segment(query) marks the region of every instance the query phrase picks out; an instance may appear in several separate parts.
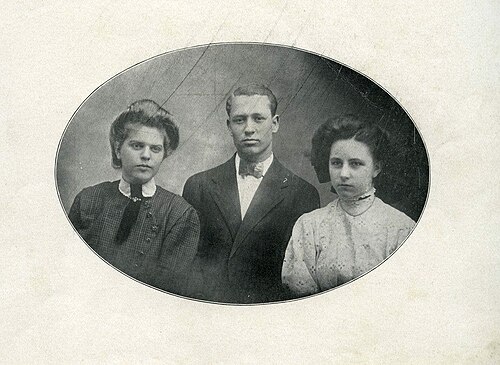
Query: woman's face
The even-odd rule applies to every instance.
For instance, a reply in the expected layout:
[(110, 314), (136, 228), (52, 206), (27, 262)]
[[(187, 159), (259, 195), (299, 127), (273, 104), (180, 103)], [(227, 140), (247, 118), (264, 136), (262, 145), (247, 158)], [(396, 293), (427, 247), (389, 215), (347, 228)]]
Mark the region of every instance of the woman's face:
[(123, 143), (121, 147), (115, 145), (117, 157), (121, 160), (122, 166), (122, 176), (124, 180), (131, 184), (144, 184), (153, 178), (157, 173), (163, 160), (165, 152), (164, 147), (164, 134), (156, 128), (142, 125), (131, 124), (127, 124), (126, 127), (129, 131), (128, 136)]
[(340, 140), (333, 143), (331, 147), (329, 165), (329, 171), (332, 184), (338, 195), (343, 198), (352, 198), (363, 195), (373, 187), (373, 179), (380, 173), (380, 164), (374, 161), (372, 154), (369, 148), (365, 143), (357, 141), (353, 139), (347, 140)]

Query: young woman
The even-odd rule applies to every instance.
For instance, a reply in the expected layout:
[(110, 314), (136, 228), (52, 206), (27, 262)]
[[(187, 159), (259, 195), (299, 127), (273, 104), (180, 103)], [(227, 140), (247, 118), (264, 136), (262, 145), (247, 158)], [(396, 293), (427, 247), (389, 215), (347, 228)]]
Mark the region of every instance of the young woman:
[(179, 132), (170, 114), (152, 100), (141, 100), (134, 103), (112, 123), (109, 135), (113, 167), (121, 170), (122, 176), (119, 181), (105, 182), (83, 189), (76, 197), (69, 213), (69, 218), (80, 235), (98, 255), (117, 268), (138, 280), (161, 289), (176, 293), (183, 294), (187, 286), (187, 279), (197, 248), (200, 227), (196, 211), (183, 198), (156, 185), (154, 179), (163, 160), (178, 146)]
[(312, 163), (321, 182), (325, 182), (323, 176), (328, 176), (334, 190), (339, 197), (325, 207), (303, 215), (296, 222), (286, 252), (282, 270), (282, 281), (294, 296), (303, 296), (323, 291), (350, 281), (375, 267), (393, 253), (406, 238), (416, 223), (403, 213), (386, 204), (375, 196), (374, 179), (379, 175), (388, 156), (387, 150), (389, 143), (386, 135), (378, 126), (364, 122), (352, 116), (345, 116), (326, 121), (316, 132), (312, 141)]

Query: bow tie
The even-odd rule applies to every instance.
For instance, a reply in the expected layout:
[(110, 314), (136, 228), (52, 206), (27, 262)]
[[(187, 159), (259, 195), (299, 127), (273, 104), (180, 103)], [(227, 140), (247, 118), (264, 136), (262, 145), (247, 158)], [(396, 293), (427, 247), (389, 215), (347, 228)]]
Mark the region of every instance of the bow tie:
[(257, 178), (261, 178), (263, 175), (264, 166), (263, 162), (257, 162), (259, 163), (244, 161), (246, 160), (241, 159), (240, 162), (238, 172), (239, 175), (245, 176), (249, 175), (253, 176)]

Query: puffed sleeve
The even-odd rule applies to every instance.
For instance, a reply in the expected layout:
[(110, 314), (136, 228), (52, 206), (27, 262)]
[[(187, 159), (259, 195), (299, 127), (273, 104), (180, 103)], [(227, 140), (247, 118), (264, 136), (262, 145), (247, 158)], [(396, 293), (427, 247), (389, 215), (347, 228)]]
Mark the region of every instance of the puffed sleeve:
[[(186, 295), (195, 298), (206, 298), (204, 293), (207, 287), (206, 282), (205, 284), (206, 276), (204, 271), (203, 248), (205, 247), (203, 244), (203, 237), (200, 235), (197, 252), (194, 259), (192, 268), (189, 277), (188, 289)], [(203, 191), (203, 187), (198, 175), (193, 175), (186, 182), (183, 190), (182, 197), (199, 212), (200, 212), (203, 207), (202, 201)], [(200, 221), (200, 231), (202, 230), (201, 226), (205, 223)]]
[(81, 193), (79, 193), (75, 198), (73, 203), (68, 214), (68, 217), (71, 222), (77, 231), (79, 231), (82, 227), (81, 217), (80, 210), (80, 205)]
[(398, 232), (398, 236), (397, 240), (398, 244), (398, 247), (402, 244), (409, 235), (413, 229), (416, 224), (413, 220), (405, 215), (404, 214), (404, 218), (403, 218)]
[(316, 251), (314, 239), (314, 233), (312, 224), (308, 224), (307, 220), (303, 216), (298, 219), (293, 228), (292, 234), (286, 250), (282, 270), (282, 281), (285, 287), (291, 292), (292, 296), (297, 297), (313, 294), (319, 292), (319, 287), (316, 281), (316, 274), (315, 270), (316, 264)]
[(388, 251), (385, 255), (388, 256), (401, 246), (402, 243), (404, 242), (411, 232), (416, 224), (413, 220), (401, 212), (397, 212), (399, 213), (392, 223), (394, 226), (395, 238), (392, 240), (392, 244), (388, 246)]

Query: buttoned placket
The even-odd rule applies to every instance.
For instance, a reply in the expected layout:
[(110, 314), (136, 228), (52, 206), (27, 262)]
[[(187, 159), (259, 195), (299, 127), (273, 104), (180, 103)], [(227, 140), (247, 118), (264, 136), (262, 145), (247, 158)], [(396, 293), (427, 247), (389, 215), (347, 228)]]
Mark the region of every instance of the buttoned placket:
[[(154, 231), (153, 227), (158, 227), (155, 224), (151, 225), (151, 221), (152, 221), (153, 215), (151, 211), (151, 203), (150, 199), (145, 199), (145, 200), (142, 205), (142, 206), (146, 212), (145, 214), (146, 216), (147, 221), (146, 222), (146, 226), (152, 225), (150, 226), (154, 233)], [(147, 234), (147, 235), (145, 239), (146, 245), (147, 243), (146, 247), (140, 247), (138, 251), (138, 259), (144, 256), (146, 252), (149, 248), (152, 238), (150, 234), (148, 229)], [(138, 262), (136, 262), (134, 266), (137, 267), (139, 266)], [(143, 246), (145, 245), (140, 245)]]
[[(153, 214), (151, 211), (151, 203), (148, 199), (148, 201), (146, 201), (144, 205), (145, 209), (147, 209), (146, 217), (147, 218), (146, 225), (146, 226), (150, 228), (147, 230), (147, 238), (146, 236), (145, 241), (147, 244), (147, 249), (149, 249), (149, 246), (152, 240), (157, 233), (159, 229), (159, 226), (155, 223), (153, 218)], [(144, 250), (141, 250), (139, 254), (144, 255)]]

